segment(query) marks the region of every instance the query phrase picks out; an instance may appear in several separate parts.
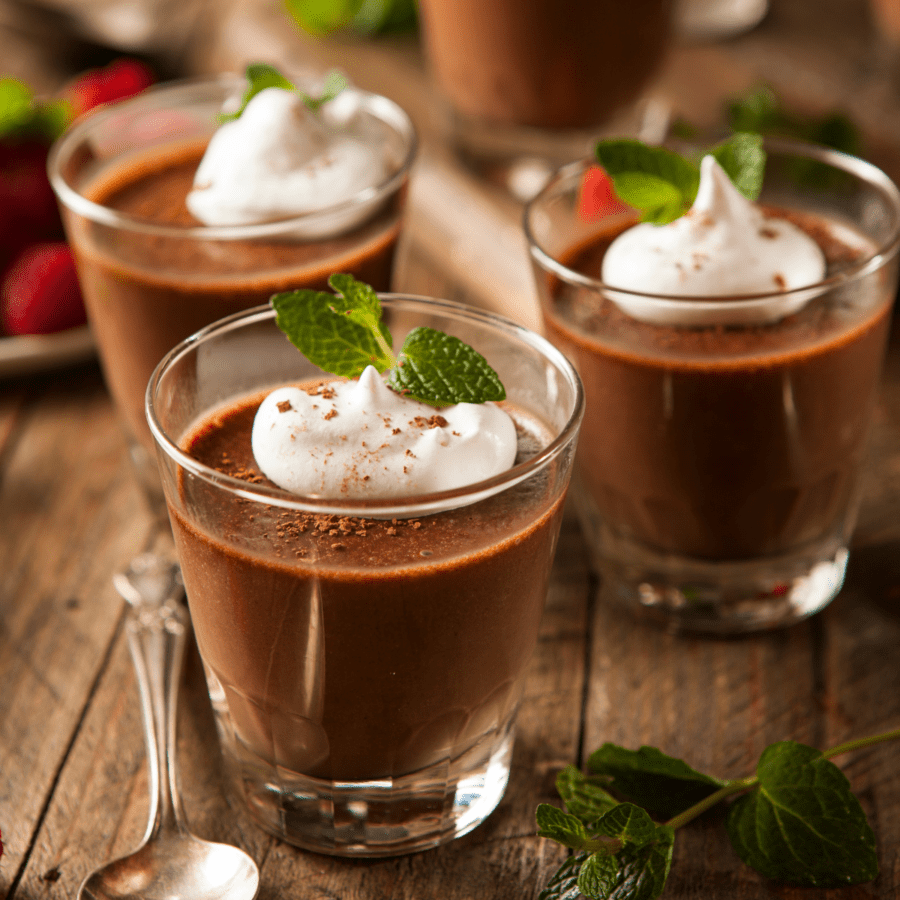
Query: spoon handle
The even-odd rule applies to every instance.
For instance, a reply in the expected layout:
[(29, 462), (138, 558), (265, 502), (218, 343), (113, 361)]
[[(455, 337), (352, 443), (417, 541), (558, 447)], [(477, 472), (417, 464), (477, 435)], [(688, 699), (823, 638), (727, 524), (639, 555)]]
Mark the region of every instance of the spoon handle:
[(176, 602), (167, 602), (161, 605), (145, 605), (129, 609), (126, 624), (127, 637), (138, 680), (148, 761), (150, 788), (150, 810), (144, 842), (166, 831), (185, 831), (178, 783), (176, 757), (176, 727), (178, 694), (189, 622), (188, 614), (184, 605)]

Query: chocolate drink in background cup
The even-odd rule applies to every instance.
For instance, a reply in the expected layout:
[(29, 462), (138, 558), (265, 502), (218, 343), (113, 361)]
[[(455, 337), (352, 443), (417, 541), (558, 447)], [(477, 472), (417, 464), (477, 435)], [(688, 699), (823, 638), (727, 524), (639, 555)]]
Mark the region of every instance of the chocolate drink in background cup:
[(427, 62), (437, 90), (446, 101), (450, 142), (465, 163), (490, 180), (498, 182), (520, 200), (528, 199), (558, 166), (585, 155), (601, 132), (642, 134), (644, 114), (640, 100), (665, 59), (672, 31), (672, 0), (639, 0), (626, 4), (613, 0), (500, 0), (420, 0), (422, 38)]
[[(825, 607), (841, 588), (865, 463), (866, 437), (876, 399), (897, 282), (900, 194), (885, 174), (866, 162), (825, 149), (772, 141), (741, 134), (720, 147), (698, 167), (677, 155), (630, 142), (598, 144), (606, 174), (590, 159), (563, 168), (525, 211), (525, 227), (548, 335), (573, 360), (585, 383), (586, 411), (577, 469), (579, 516), (608, 594), (672, 627), (723, 633), (749, 631), (792, 623)], [(635, 199), (638, 186), (658, 205), (644, 214), (661, 221), (691, 210), (668, 224), (637, 223), (640, 214), (609, 191), (608, 174), (618, 193)], [(737, 191), (725, 168), (751, 196), (762, 186), (754, 202)]]
[[(150, 380), (147, 402), (177, 549), (232, 789), (260, 827), (300, 847), (341, 856), (386, 856), (416, 851), (456, 838), (478, 825), (500, 802), (508, 776), (516, 709), (538, 632), (583, 405), (580, 382), (570, 363), (547, 340), (507, 320), (449, 302), (401, 295), (380, 295), (382, 329), (374, 340), (379, 297), (345, 276), (334, 277), (340, 296), (309, 291), (273, 297), (279, 321), (320, 368), (288, 342), (268, 307), (236, 315), (209, 327), (168, 354)], [(420, 389), (401, 375), (429, 378), (444, 351), (462, 366), (440, 381), (462, 391), (422, 404)], [(326, 374), (333, 367), (315, 354), (321, 335), (346, 334), (336, 353), (350, 379)], [(395, 351), (385, 351), (385, 334), (404, 347), (388, 388), (378, 372)], [(458, 346), (460, 339), (484, 356), (476, 362)]]
[[(57, 143), (50, 157), (51, 180), (60, 201), (104, 375), (127, 432), (138, 475), (152, 504), (164, 513), (152, 441), (142, 410), (149, 375), (165, 353), (196, 330), (226, 315), (267, 302), (272, 293), (299, 287), (324, 287), (331, 271), (349, 271), (385, 291), (389, 288), (416, 136), (408, 116), (389, 99), (342, 85), (338, 76), (327, 76), (324, 86), (309, 88), (316, 100), (292, 89), (269, 67), (253, 66), (245, 78), (230, 76), (162, 85), (125, 102), (106, 107), (77, 122)], [(236, 119), (243, 98), (257, 91)]]

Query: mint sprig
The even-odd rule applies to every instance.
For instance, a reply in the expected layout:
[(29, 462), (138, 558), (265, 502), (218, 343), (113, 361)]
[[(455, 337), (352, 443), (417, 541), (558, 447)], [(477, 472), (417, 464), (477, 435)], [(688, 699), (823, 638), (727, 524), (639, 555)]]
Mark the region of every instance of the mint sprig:
[(394, 354), (392, 335), (382, 319), (382, 310), (378, 296), (372, 288), (347, 274), (333, 274), (328, 281), (335, 294), (305, 289), (277, 294), (269, 301), (276, 312), (276, 324), (308, 360), (326, 372), (348, 378), (358, 377), (369, 364), (380, 373), (388, 372), (388, 386), (402, 395), (435, 406), (451, 405), (462, 402), (479, 403), (506, 399), (505, 390), (498, 376), (481, 354), (459, 339), (427, 327), (418, 327), (409, 332), (399, 353)]
[[(249, 103), (257, 94), (270, 87), (276, 87), (290, 91), (297, 91), (296, 84), (287, 79), (276, 67), (262, 63), (253, 63), (246, 66), (245, 75), (248, 85), (243, 96), (239, 109), (235, 113), (220, 114), (219, 121), (223, 123), (237, 119), (241, 116)], [(348, 86), (347, 79), (338, 71), (330, 71), (325, 78), (322, 92), (317, 98), (298, 91), (299, 95), (306, 106), (315, 113), (323, 105), (333, 99)]]
[[(789, 740), (773, 744), (763, 752), (753, 777), (723, 781), (697, 772), (684, 762), (647, 746), (635, 752), (607, 743), (589, 757), (590, 776), (570, 765), (560, 773), (556, 785), (567, 811), (548, 804), (539, 804), (536, 815), (539, 834), (574, 850), (540, 893), (540, 900), (654, 900), (662, 893), (671, 863), (676, 831), (720, 802), (731, 801), (724, 823), (732, 845), (741, 860), (767, 878), (798, 885), (829, 888), (869, 882), (879, 875), (875, 837), (845, 775), (830, 761), (830, 757), (900, 737), (900, 728), (875, 736), (849, 742), (823, 752)], [(657, 824), (641, 806), (667, 811), (665, 823)], [(618, 803), (606, 789), (624, 798)]]
[(600, 141), (595, 148), (596, 159), (612, 180), (615, 192), (622, 201), (640, 211), (642, 221), (660, 225), (673, 221), (685, 213), (693, 204), (700, 182), (699, 158), (711, 153), (723, 168), (740, 192), (749, 199), (755, 200), (761, 191), (765, 162), (765, 155), (760, 134), (739, 133), (690, 159), (666, 148), (651, 146), (632, 139)]

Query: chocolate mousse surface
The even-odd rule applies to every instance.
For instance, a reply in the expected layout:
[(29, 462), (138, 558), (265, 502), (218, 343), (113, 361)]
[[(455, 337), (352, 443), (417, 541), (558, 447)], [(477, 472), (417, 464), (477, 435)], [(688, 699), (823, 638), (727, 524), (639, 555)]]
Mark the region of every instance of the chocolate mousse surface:
[[(552, 469), (473, 505), (407, 520), (313, 514), (239, 499), (182, 472), (180, 488), (184, 505), (170, 510), (198, 642), (205, 664), (220, 684), (241, 752), (282, 770), (330, 781), (364, 781), (396, 777), (460, 758), (483, 736), (508, 729), (519, 698), (519, 682), (532, 652), (545, 599), (550, 566), (561, 517), (562, 497), (554, 490)], [(213, 468), (252, 484), (266, 484), (250, 452), (251, 424), (262, 395), (230, 405), (200, 424), (182, 443), (188, 454)], [(527, 458), (546, 440), (542, 426), (515, 409), (509, 410), (520, 424), (520, 456)], [(204, 521), (188, 516), (183, 509), (209, 509)]]
[[(186, 235), (175, 238), (101, 226), (72, 216), (72, 242), (95, 337), (99, 347), (108, 384), (131, 429), (149, 449), (152, 445), (143, 414), (144, 392), (151, 373), (165, 353), (195, 331), (229, 314), (268, 302), (273, 293), (299, 288), (326, 289), (328, 276), (336, 271), (349, 272), (379, 290), (389, 290), (400, 220), (398, 214), (403, 192), (387, 202), (373, 219), (343, 236), (321, 240), (298, 240), (287, 235), (249, 240), (192, 240)], [(135, 219), (184, 229), (203, 226), (189, 214), (185, 202), (206, 143), (194, 141), (135, 156), (129, 163), (100, 174), (84, 193), (91, 200)]]
[[(676, 327), (644, 323), (629, 317), (610, 301), (556, 282), (545, 320), (550, 337), (569, 353), (584, 382), (587, 402), (580, 443), (580, 476), (607, 527), (622, 537), (658, 551), (713, 561), (751, 559), (790, 552), (825, 538), (845, 539), (852, 523), (845, 521), (848, 496), (854, 496), (888, 331), (893, 292), (887, 279), (873, 297), (812, 300), (796, 314), (769, 325)], [(768, 210), (792, 219), (818, 241), (832, 274), (861, 255), (861, 246), (845, 242), (829, 224), (809, 216)], [(561, 261), (570, 268), (598, 279), (603, 255), (617, 232), (603, 234), (569, 251)]]

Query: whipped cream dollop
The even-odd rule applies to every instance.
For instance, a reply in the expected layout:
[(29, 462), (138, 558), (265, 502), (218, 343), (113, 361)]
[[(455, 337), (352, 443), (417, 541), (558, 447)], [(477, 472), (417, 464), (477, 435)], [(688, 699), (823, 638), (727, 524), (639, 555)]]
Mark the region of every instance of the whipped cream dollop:
[[(795, 312), (820, 291), (815, 289), (793, 293), (797, 289), (818, 284), (826, 273), (826, 261), (818, 244), (797, 226), (782, 218), (766, 216), (757, 205), (743, 196), (714, 157), (708, 155), (702, 159), (700, 184), (694, 204), (686, 214), (663, 227), (644, 222), (625, 231), (612, 242), (603, 259), (601, 280), (610, 287), (648, 294), (690, 298), (719, 298), (701, 303), (671, 302), (633, 296), (610, 290), (607, 295), (627, 313), (638, 319), (663, 324), (725, 324), (775, 321)], [(763, 301), (742, 301), (737, 297), (755, 294), (773, 294)]]
[(280, 387), (265, 397), (255, 417), (251, 438), (253, 455), (262, 472), (277, 485), (293, 493), (332, 499), (390, 499), (444, 491), (473, 484), (511, 468), (517, 452), (516, 428), (511, 417), (495, 403), (462, 403), (440, 409), (405, 398), (389, 388), (374, 367), (368, 366), (358, 380), (326, 382), (311, 389), (289, 386)]
[[(323, 105), (337, 104), (339, 114), (328, 118), (322, 111), (312, 112), (297, 92), (271, 86), (252, 97), (240, 117), (225, 123), (216, 130), (197, 169), (192, 189), (186, 200), (189, 211), (199, 220), (209, 226), (235, 226), (257, 224), (327, 210), (382, 182), (387, 169), (379, 149), (352, 134), (347, 111), (353, 104), (353, 93)], [(298, 237), (322, 238), (348, 230), (373, 214), (373, 200), (322, 216), (297, 226)]]

